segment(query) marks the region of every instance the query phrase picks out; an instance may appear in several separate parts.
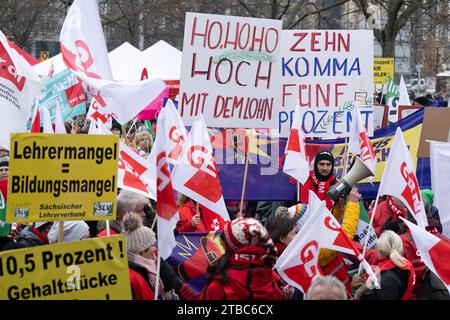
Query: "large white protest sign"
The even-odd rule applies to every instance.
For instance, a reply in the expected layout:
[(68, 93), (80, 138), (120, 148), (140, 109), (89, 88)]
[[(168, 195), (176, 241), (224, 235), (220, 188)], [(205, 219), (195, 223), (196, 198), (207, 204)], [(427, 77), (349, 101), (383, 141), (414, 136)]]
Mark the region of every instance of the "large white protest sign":
[(373, 86), (373, 31), (367, 30), (283, 30), (281, 53), (282, 100), (281, 109), (278, 115), (278, 129), (282, 137), (288, 137), (295, 108), (300, 107), (302, 116), (302, 125), (305, 136), (314, 137), (341, 137), (348, 136), (352, 106), (352, 101), (358, 101), (365, 126), (370, 136), (373, 136), (373, 122), (372, 95), (374, 91)]
[(281, 21), (262, 19), (192, 13), (187, 13), (186, 16), (181, 77), (179, 100), (180, 104), (179, 111), (186, 125), (191, 125), (198, 114), (203, 113), (207, 126), (215, 127), (276, 128), (281, 95), (279, 60), (281, 37)]

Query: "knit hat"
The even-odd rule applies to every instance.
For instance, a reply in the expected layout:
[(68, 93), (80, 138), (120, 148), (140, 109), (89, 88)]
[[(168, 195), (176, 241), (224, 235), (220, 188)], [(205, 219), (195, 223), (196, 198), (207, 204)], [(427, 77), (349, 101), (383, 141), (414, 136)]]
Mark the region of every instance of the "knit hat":
[(267, 254), (263, 256), (263, 260), (266, 265), (271, 266), (274, 264), (277, 256), (277, 249), (264, 226), (256, 219), (252, 218), (240, 218), (226, 222), (223, 233), (226, 252), (231, 253), (248, 246), (260, 246), (267, 250)]
[[(333, 154), (330, 151), (324, 150), (320, 152), (315, 156), (314, 164), (314, 168), (315, 174), (318, 180), (321, 181), (325, 181), (329, 179), (333, 174), (334, 164), (334, 158)], [(319, 174), (318, 167), (318, 162), (322, 160), (326, 160), (331, 162), (332, 166), (332, 167), (331, 171), (329, 175), (325, 177)]]
[(305, 213), (307, 210), (308, 205), (303, 204), (299, 203), (295, 205), (288, 208), (282, 206), (278, 207), (275, 213), (276, 216), (286, 217), (287, 218), (292, 219), (297, 226), (296, 228), (298, 232), (300, 228), (299, 224), (298, 223), (300, 219)]
[(156, 243), (156, 237), (154, 232), (149, 228), (143, 225), (143, 221), (141, 216), (134, 212), (130, 212), (125, 215), (123, 219), (123, 225), (126, 235), (125, 234), (127, 250), (133, 253), (138, 254), (145, 251)]
[[(63, 242), (71, 242), (80, 240), (89, 236), (89, 228), (88, 224), (84, 221), (64, 221), (63, 228)], [(59, 225), (62, 222), (54, 222), (48, 234), (49, 243), (56, 243), (58, 239)]]
[(7, 156), (0, 158), (0, 167), (8, 167), (9, 165), (9, 157)]
[(122, 135), (122, 127), (119, 122), (118, 122), (114, 119), (112, 119), (112, 121), (111, 130), (116, 129), (120, 130), (120, 135)]
[(432, 190), (428, 189), (424, 189), (420, 191), (420, 193), (424, 203), (426, 202), (427, 203), (430, 205), (430, 208), (433, 204), (434, 198), (434, 194)]

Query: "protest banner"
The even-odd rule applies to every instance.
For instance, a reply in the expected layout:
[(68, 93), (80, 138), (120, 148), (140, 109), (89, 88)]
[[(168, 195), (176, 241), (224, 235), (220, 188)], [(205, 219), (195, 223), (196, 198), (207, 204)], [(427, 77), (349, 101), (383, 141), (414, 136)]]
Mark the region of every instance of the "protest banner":
[(7, 217), (7, 222), (52, 221), (79, 220), (108, 220), (115, 219), (117, 186), (118, 152), (118, 137), (113, 135), (76, 135), (54, 134), (13, 134), (11, 140), (10, 166), (8, 186)]
[(394, 58), (374, 58), (373, 61), (373, 80), (374, 84), (380, 84), (384, 85), (387, 81), (388, 77), (394, 78)]
[(371, 30), (283, 30), (281, 50), (282, 106), (278, 116), (278, 131), (281, 137), (287, 137), (292, 123), (292, 119), (296, 106), (301, 109), (303, 130), (306, 137), (343, 137), (348, 136), (349, 124), (351, 117), (350, 113), (353, 107), (352, 101), (357, 101), (361, 111), (369, 136), (373, 135), (373, 57), (373, 34)]
[[(249, 154), (250, 164), (248, 170), (248, 183), (246, 193), (246, 201), (257, 201), (294, 200), (296, 188), (295, 181), (285, 174), (282, 170), (287, 139), (271, 137), (266, 134), (257, 132), (250, 136), (251, 140)], [(425, 158), (415, 157), (419, 143), (424, 113), (423, 109), (396, 123), (375, 131), (374, 136), (371, 140), (377, 160), (377, 173), (373, 180), (373, 185), (364, 180), (357, 185), (359, 191), (365, 199), (375, 198), (378, 186), (390, 149), (395, 130), (399, 125), (404, 131), (405, 141), (410, 148), (420, 188), (430, 188), (430, 182), (429, 159)], [(242, 154), (233, 143), (226, 143), (231, 140), (224, 139), (228, 130), (211, 129), (215, 157), (225, 200), (240, 200), (241, 190), (235, 186), (243, 184), (244, 158)], [(343, 174), (344, 139), (334, 139), (332, 140), (306, 140), (306, 154), (312, 160), (319, 150), (330, 150), (335, 157), (335, 174), (339, 177)], [(349, 158), (349, 166), (352, 162), (354, 158)]]
[(181, 233), (176, 236), (176, 246), (173, 250), (171, 255), (166, 261), (172, 266), (179, 277), (190, 285), (195, 292), (198, 293), (206, 286), (205, 279), (207, 271), (207, 267), (212, 263), (218, 259), (224, 254), (225, 250), (220, 236), (221, 232), (198, 233)]
[[(84, 90), (81, 83), (77, 78), (76, 75), (69, 70), (66, 70), (46, 80), (43, 84), (39, 98), (39, 104), (41, 108), (46, 108), (49, 110), (53, 124), (55, 121), (56, 113), (55, 109), (58, 104), (61, 109), (63, 120), (86, 113), (86, 107), (87, 95)], [(43, 126), (42, 119), (41, 121), (41, 127)]]
[(277, 115), (281, 100), (279, 58), (282, 22), (278, 20), (258, 19), (254, 18), (214, 15), (187, 12), (186, 16), (180, 85), (180, 106), (179, 111), (186, 125), (191, 125), (199, 112), (203, 113), (207, 127), (249, 128), (277, 128)]
[(73, 242), (39, 246), (0, 252), (0, 300), (67, 300), (72, 299), (95, 300), (131, 300), (131, 293), (125, 240), (123, 234), (114, 236), (94, 238)]

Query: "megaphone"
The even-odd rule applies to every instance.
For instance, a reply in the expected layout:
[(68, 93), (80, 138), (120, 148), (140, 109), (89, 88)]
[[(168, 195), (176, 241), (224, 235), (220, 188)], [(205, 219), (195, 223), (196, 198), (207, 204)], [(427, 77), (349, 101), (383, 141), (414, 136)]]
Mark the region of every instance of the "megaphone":
[(358, 156), (356, 156), (354, 161), (348, 173), (342, 178), (338, 184), (332, 186), (327, 193), (328, 197), (332, 199), (333, 201), (337, 201), (340, 197), (349, 192), (355, 184), (359, 181), (371, 176), (374, 176), (373, 172), (370, 170)]

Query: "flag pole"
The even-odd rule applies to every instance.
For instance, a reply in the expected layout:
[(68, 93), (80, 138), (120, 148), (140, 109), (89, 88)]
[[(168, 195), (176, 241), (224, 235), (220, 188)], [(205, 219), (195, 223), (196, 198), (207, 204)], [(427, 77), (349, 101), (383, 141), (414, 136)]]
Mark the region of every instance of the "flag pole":
[[(368, 228), (364, 246), (363, 249), (362, 255), (364, 258), (366, 251), (367, 247), (370, 236), (371, 229), (373, 228), (372, 226), (378, 204), (379, 198), (379, 193), (377, 193), (377, 197), (376, 198), (374, 207), (372, 211), (372, 213)], [(360, 264), (359, 267), (358, 271), (358, 275), (360, 275), (362, 270), (362, 264)]]
[(249, 161), (248, 152), (249, 147), (248, 144), (246, 146), (247, 138), (247, 132), (245, 131), (244, 147), (245, 155), (245, 163), (244, 176), (242, 190), (241, 196), (240, 207), (239, 211), (238, 218), (243, 218), (242, 212), (243, 210), (243, 206), (245, 193), (246, 185), (248, 170), (248, 165)]
[(159, 252), (158, 251), (157, 263), (157, 267), (156, 282), (155, 287), (154, 300), (158, 300), (159, 285), (160, 275), (160, 268), (161, 264)]
[(110, 236), (110, 225), (109, 220), (106, 220), (106, 226), (107, 236)]
[(300, 202), (300, 182), (298, 181), (296, 182), (297, 186), (297, 202)]
[(64, 238), (63, 234), (64, 228), (64, 221), (60, 221), (58, 228), (58, 243), (62, 243)]
[(154, 228), (157, 218), (156, 214), (152, 223), (152, 224), (151, 228), (153, 232)]
[(345, 139), (345, 143), (344, 147), (345, 151), (344, 156), (344, 170), (342, 175), (341, 178), (345, 175), (347, 171), (348, 157), (349, 152), (347, 151), (349, 150), (348, 145), (349, 137), (346, 137)]

